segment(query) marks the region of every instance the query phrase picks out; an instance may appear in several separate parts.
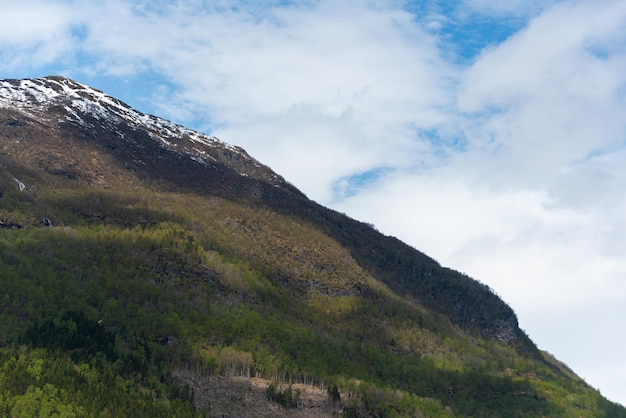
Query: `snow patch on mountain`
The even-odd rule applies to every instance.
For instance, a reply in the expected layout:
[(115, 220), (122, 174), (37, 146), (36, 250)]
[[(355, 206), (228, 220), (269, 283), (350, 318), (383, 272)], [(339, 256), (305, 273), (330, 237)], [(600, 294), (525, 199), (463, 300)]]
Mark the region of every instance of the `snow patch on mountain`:
[(15, 178), (13, 178), (17, 185), (20, 191), (22, 192), (26, 190), (26, 187), (24, 183), (18, 179), (14, 177)]
[[(250, 156), (242, 149), (226, 143), (215, 137), (191, 130), (167, 120), (140, 112), (126, 104), (98, 90), (81, 83), (60, 76), (50, 76), (44, 78), (17, 80), (12, 79), (0, 80), (0, 108), (16, 108), (35, 119), (53, 106), (59, 106), (65, 111), (64, 120), (86, 127), (92, 127), (81, 115), (88, 115), (102, 123), (118, 135), (124, 137), (123, 132), (117, 127), (124, 123), (138, 130), (143, 129), (163, 146), (182, 154), (187, 154), (196, 161), (207, 164), (217, 160), (208, 152), (205, 147), (226, 150), (237, 155), (256, 168), (264, 168), (264, 166)], [(267, 168), (271, 180), (279, 182), (280, 177)]]

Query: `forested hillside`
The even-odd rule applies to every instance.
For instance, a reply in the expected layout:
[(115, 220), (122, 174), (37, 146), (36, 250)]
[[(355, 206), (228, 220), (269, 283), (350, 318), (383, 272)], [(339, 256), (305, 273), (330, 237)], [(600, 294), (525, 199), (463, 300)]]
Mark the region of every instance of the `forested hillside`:
[(127, 122), (81, 115), (82, 124), (65, 117), (61, 104), (36, 111), (0, 109), (0, 416), (119, 417), (220, 416), (224, 413), (249, 416), (334, 416), (615, 417), (626, 416), (626, 409), (607, 400), (551, 356), (539, 350), (518, 326), (514, 312), (485, 285), (445, 267), (392, 237), (386, 237), (365, 224), (315, 204), (270, 170), (229, 147), (205, 148), (202, 155), (219, 152), (210, 164), (159, 144), (151, 133)]

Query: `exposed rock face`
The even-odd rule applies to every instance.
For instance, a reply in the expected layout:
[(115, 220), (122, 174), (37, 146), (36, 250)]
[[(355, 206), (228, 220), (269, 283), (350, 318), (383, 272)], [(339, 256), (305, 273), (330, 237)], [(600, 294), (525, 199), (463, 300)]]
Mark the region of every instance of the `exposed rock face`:
[(486, 330), (485, 336), (491, 339), (503, 341), (508, 343), (516, 341), (520, 338), (520, 332), (519, 327), (517, 322), (514, 318), (510, 318), (506, 320), (495, 321), (492, 327)]

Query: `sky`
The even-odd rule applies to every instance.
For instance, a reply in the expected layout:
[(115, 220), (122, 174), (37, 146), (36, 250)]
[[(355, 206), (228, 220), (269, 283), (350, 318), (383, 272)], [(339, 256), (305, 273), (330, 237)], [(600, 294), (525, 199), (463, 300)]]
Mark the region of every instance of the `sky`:
[(374, 225), (379, 231), (399, 238), (442, 263), (488, 285), (516, 310), (520, 325), (540, 348), (553, 354), (609, 399), (626, 405), (626, 166), (626, 3), (622, 0), (468, 0), (446, 1), (356, 0), (153, 0), (90, 2), (78, 0), (0, 0), (4, 17), (0, 26), (0, 78), (24, 78), (59, 74), (96, 87), (146, 113), (155, 114), (239, 146), (286, 178), (313, 200)]

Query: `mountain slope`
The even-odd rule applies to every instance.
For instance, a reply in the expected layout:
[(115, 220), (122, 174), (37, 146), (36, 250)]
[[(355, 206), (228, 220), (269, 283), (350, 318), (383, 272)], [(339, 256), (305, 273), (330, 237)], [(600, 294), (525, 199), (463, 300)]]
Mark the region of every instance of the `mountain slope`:
[[(422, 253), (359, 222), (316, 204), (271, 170), (238, 148), (156, 117), (143, 114), (97, 90), (65, 78), (49, 77), (41, 79), (0, 81), (0, 268), (5, 291), (0, 307), (0, 341), (4, 346), (0, 387), (12, 395), (0, 401), (8, 416), (29, 402), (37, 409), (49, 404), (77, 415), (96, 415), (89, 405), (116, 415), (112, 400), (117, 396), (139, 416), (161, 412), (164, 416), (194, 414), (192, 404), (213, 414), (228, 408), (215, 383), (237, 394), (247, 416), (266, 416), (342, 412), (349, 416), (373, 415), (574, 416), (624, 416), (624, 409), (605, 400), (557, 362), (540, 352), (519, 328), (513, 310), (484, 285), (439, 264)], [(328, 397), (321, 405), (297, 395), (293, 382), (324, 388)], [(236, 376), (250, 383), (255, 376), (273, 382), (259, 399), (251, 387), (238, 393)], [(112, 389), (95, 402), (89, 394), (105, 387)], [(29, 362), (51, 366), (28, 371)], [(77, 381), (91, 389), (77, 393)], [(120, 386), (128, 388), (124, 397), (118, 394)]]
[[(395, 240), (380, 235), (367, 226), (318, 206), (304, 198), (298, 191), (269, 169), (251, 158), (242, 150), (155, 117), (144, 115), (94, 89), (66, 79), (51, 77), (38, 80), (12, 80), (2, 82), (0, 94), (33, 119), (31, 138), (40, 137), (44, 143), (11, 144), (23, 154), (29, 154), (30, 162), (51, 173), (80, 178), (92, 184), (112, 184), (122, 179), (149, 182), (160, 180), (174, 190), (186, 190), (236, 199), (253, 199), (283, 213), (294, 213), (325, 228), (356, 255), (358, 261), (398, 290), (407, 291), (431, 308), (441, 310), (462, 325), (475, 327), (484, 334), (515, 341), (520, 336), (516, 318), (512, 310), (490, 292), (472, 280), (441, 268), (436, 262)], [(128, 173), (113, 172), (113, 179), (107, 180), (103, 173), (116, 165)], [(469, 294), (478, 299), (464, 304), (459, 302)], [(73, 156), (65, 155), (69, 138)], [(369, 247), (364, 253), (361, 247)]]

